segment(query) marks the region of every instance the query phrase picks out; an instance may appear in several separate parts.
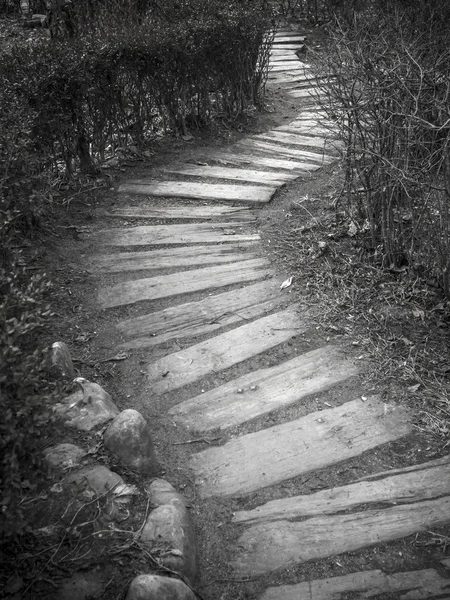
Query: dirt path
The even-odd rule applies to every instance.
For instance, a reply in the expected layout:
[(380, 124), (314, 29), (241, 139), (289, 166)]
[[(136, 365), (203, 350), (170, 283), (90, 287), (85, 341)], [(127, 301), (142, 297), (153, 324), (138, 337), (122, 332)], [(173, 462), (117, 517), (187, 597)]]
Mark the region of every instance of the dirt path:
[[(450, 598), (450, 582), (433, 569), (401, 569), (393, 576), (354, 562), (354, 572), (324, 580), (327, 571), (307, 582), (299, 566), (371, 547), (384, 548), (384, 544), (450, 522), (450, 458), (362, 477), (352, 476), (353, 461), (412, 435), (411, 415), (392, 401), (374, 394), (366, 396), (358, 386), (359, 363), (353, 351), (341, 341), (314, 336), (313, 312), (299, 304), (269, 260), (259, 233), (261, 208), (272, 200), (281, 186), (333, 163), (337, 154), (336, 141), (315, 102), (314, 79), (307, 64), (299, 61), (296, 52), (303, 42), (296, 33), (281, 30), (274, 41), (269, 85), (282, 85), (302, 109), (297, 118), (264, 134), (253, 135), (195, 162), (168, 164), (157, 179), (151, 176), (125, 182), (118, 189), (119, 208), (107, 215), (127, 224), (97, 232), (96, 241), (102, 249), (90, 267), (104, 278), (97, 300), (123, 340), (116, 350), (137, 353), (143, 386), (142, 408), (158, 415), (159, 427), (176, 427), (191, 452), (186, 467), (192, 475), (199, 532), (218, 535), (206, 543), (201, 533), (202, 570), (213, 576), (215, 567), (227, 576), (204, 588), (204, 598), (263, 598), (267, 600), (335, 600), (351, 598)], [(318, 492), (305, 487), (305, 481), (323, 471), (335, 473)], [(219, 591), (218, 584), (228, 581), (249, 583), (247, 591)], [(213, 515), (208, 525), (202, 523), (202, 513)], [(224, 545), (223, 555), (213, 548), (214, 544)], [(213, 564), (219, 554), (227, 565)]]

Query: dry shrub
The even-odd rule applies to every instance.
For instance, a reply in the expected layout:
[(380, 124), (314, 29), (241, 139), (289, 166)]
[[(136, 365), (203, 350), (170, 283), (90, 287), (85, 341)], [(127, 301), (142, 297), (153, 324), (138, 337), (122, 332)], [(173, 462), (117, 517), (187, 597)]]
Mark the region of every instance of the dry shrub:
[(399, 268), (408, 267), (439, 281), (446, 294), (450, 298), (449, 274), (450, 262), (449, 208), (450, 192), (450, 85), (450, 56), (442, 23), (450, 14), (450, 8), (438, 1), (424, 3), (418, 0), (406, 6), (401, 0), (388, 10), (384, 3), (374, 3), (369, 10), (354, 15), (350, 25), (340, 23), (332, 34), (329, 51), (319, 69), (323, 79), (321, 90), (326, 96), (324, 107), (335, 121), (345, 144), (345, 194), (347, 215), (355, 224), (369, 251), (382, 255), (384, 264)]

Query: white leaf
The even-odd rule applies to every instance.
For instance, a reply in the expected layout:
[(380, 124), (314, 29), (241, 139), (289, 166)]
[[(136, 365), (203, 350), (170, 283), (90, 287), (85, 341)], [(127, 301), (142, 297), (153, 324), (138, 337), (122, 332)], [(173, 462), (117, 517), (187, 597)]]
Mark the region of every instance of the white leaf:
[(291, 286), (293, 282), (293, 277), (290, 277), (281, 284), (280, 289), (281, 290), (285, 289), (286, 288)]

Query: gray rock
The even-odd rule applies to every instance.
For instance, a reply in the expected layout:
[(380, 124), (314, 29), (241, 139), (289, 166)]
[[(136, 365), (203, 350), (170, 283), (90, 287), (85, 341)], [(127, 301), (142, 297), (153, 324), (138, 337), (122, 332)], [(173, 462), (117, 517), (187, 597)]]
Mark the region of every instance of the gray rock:
[(72, 379), (76, 376), (68, 346), (63, 342), (56, 342), (52, 344), (49, 359), (49, 371), (52, 376), (56, 378), (65, 378)]
[(151, 439), (150, 430), (147, 422), (137, 410), (129, 409), (120, 413), (109, 426), (104, 435), (104, 445), (109, 450), (126, 466), (142, 473), (153, 474), (157, 473), (160, 469), (155, 456), (153, 444)]
[(95, 570), (84, 572), (80, 571), (75, 573), (72, 577), (63, 583), (58, 594), (58, 600), (90, 600), (102, 597), (108, 584), (108, 577), (104, 572)]
[[(101, 528), (110, 528), (113, 520), (119, 522), (126, 518), (127, 512), (126, 504), (131, 501), (136, 490), (131, 486), (127, 486), (119, 475), (100, 465), (85, 467), (67, 475), (60, 485), (62, 489), (63, 497), (67, 499), (63, 515), (61, 519), (63, 523), (67, 523), (71, 526), (77, 526), (82, 523), (94, 521)], [(100, 503), (95, 502), (100, 498)]]
[(79, 466), (81, 459), (87, 454), (85, 450), (73, 444), (67, 443), (64, 443), (45, 449), (43, 454), (46, 461), (52, 468), (57, 469), (66, 470), (74, 467)]
[(150, 513), (140, 537), (141, 542), (145, 543), (155, 551), (160, 550), (160, 559), (163, 565), (185, 576), (189, 582), (193, 582), (196, 574), (196, 547), (194, 530), (187, 510), (183, 502), (173, 498), (170, 504), (161, 505)]
[(83, 378), (78, 378), (74, 381), (79, 385), (80, 389), (68, 397), (61, 403), (55, 405), (54, 410), (65, 422), (66, 426), (75, 428), (84, 431), (90, 431), (96, 427), (105, 424), (116, 416), (119, 412), (118, 408), (112, 401), (110, 396), (100, 385), (90, 382)]
[(181, 581), (176, 579), (156, 575), (144, 574), (136, 577), (130, 585), (126, 598), (126, 600), (196, 600), (196, 596), (192, 590), (185, 584)]
[(189, 504), (185, 497), (180, 493), (167, 481), (163, 479), (155, 479), (150, 485), (145, 488), (152, 506), (157, 507), (162, 505), (169, 504), (175, 499), (180, 501), (187, 507)]
[(111, 471), (106, 467), (102, 465), (93, 465), (95, 466), (84, 467), (67, 475), (63, 482), (63, 487), (74, 486), (77, 491), (88, 490), (95, 493), (96, 496), (100, 496), (109, 490), (113, 490), (119, 486), (124, 485), (124, 481), (121, 476)]

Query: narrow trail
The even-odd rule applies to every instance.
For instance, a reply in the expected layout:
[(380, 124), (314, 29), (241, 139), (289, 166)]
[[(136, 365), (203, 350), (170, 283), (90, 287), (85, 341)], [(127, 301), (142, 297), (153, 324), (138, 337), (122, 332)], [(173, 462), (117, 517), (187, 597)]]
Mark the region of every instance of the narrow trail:
[[(404, 409), (377, 396), (352, 398), (271, 426), (262, 418), (301, 404), (303, 399), (330, 389), (358, 375), (358, 364), (340, 344), (332, 341), (311, 351), (295, 354), (254, 370), (252, 360), (295, 340), (312, 325), (309, 314), (301, 311), (280, 288), (282, 281), (262, 252), (258, 224), (258, 209), (270, 201), (282, 184), (336, 161), (336, 143), (314, 97), (314, 78), (307, 64), (300, 62), (296, 53), (305, 40), (291, 31), (278, 31), (273, 45), (269, 84), (281, 85), (293, 99), (302, 99), (304, 108), (296, 119), (265, 134), (252, 135), (223, 150), (215, 150), (204, 164), (169, 164), (163, 169), (164, 177), (126, 181), (117, 190), (123, 201), (113, 215), (140, 223), (97, 233), (103, 252), (94, 259), (97, 271), (115, 277), (115, 283), (106, 284), (99, 290), (99, 304), (105, 309), (134, 306), (133, 315), (123, 320), (111, 319), (124, 340), (119, 350), (147, 350), (149, 359), (142, 365), (153, 399), (173, 423), (199, 438), (220, 431), (227, 441), (193, 454), (187, 467), (192, 472), (198, 498), (241, 498), (308, 473), (336, 465), (411, 434), (411, 418)], [(232, 578), (257, 577), (312, 561), (389, 542), (450, 521), (450, 457), (428, 463), (381, 473), (307, 495), (278, 495), (277, 499), (235, 512), (232, 521), (239, 535), (230, 564)], [(433, 569), (392, 574), (365, 569), (344, 576), (270, 587), (260, 596), (265, 600), (332, 600), (360, 598), (450, 598), (450, 582)], [(202, 382), (238, 365), (244, 370), (241, 375), (201, 392)], [(165, 300), (164, 308), (147, 313), (146, 301)], [(129, 196), (144, 196), (142, 203), (125, 205)], [(154, 349), (164, 344), (170, 349), (152, 359)], [(177, 340), (192, 341), (187, 347), (177, 348)], [(243, 433), (235, 428), (250, 425)], [(167, 224), (152, 224), (156, 219)]]

